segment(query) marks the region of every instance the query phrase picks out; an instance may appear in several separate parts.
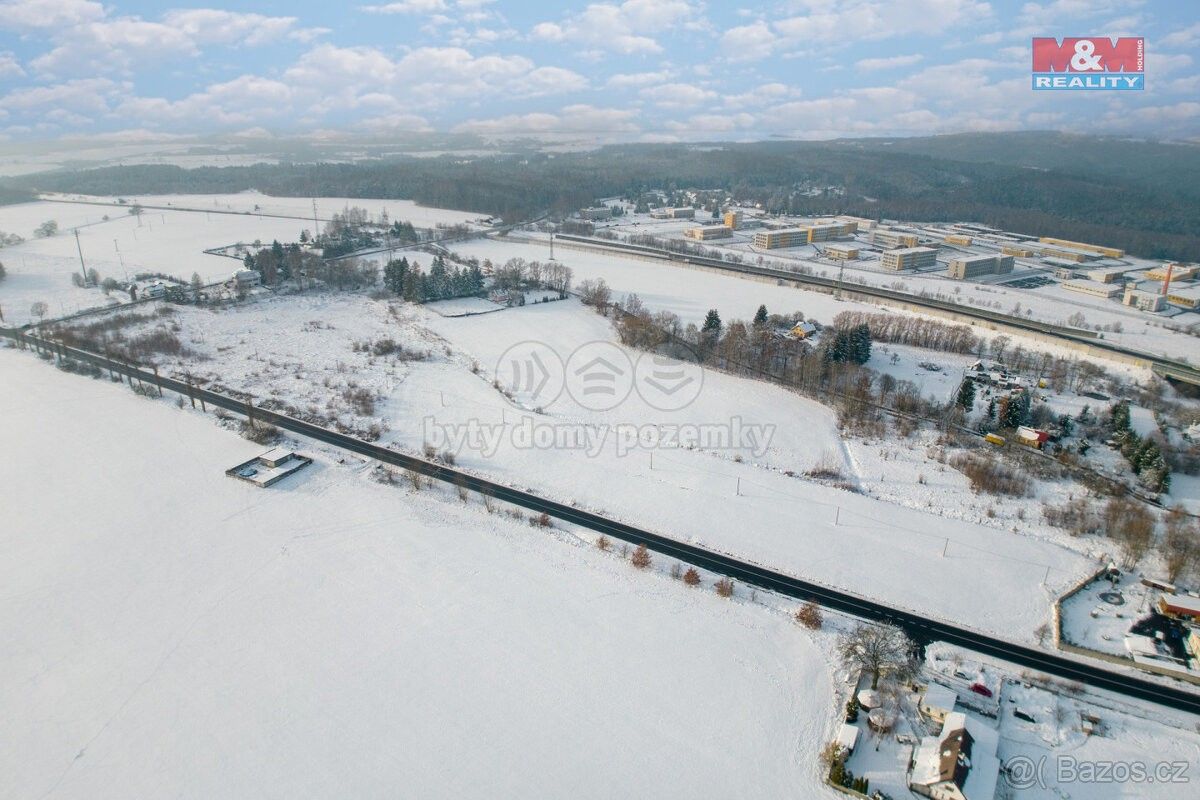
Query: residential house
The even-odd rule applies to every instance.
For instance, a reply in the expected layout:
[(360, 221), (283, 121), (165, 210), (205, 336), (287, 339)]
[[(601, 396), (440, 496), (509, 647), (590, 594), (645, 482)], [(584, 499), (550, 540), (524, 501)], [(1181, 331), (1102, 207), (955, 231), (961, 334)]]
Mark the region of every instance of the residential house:
[(918, 794), (937, 800), (992, 800), (995, 794), (999, 775), (1000, 763), (996, 755), (998, 739), (996, 731), (983, 723), (960, 712), (954, 712), (947, 715), (940, 734), (923, 738), (914, 756), (913, 767), (909, 777), (909, 788)]

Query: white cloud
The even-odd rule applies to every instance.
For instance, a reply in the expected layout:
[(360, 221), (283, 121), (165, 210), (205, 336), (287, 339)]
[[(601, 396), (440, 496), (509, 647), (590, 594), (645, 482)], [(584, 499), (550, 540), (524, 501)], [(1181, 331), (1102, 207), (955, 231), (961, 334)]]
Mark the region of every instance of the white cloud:
[(444, 0), (404, 0), (400, 2), (395, 2), (382, 5), (374, 5), (362, 6), (361, 10), (369, 13), (384, 14), (430, 14), (447, 10), (447, 6)]
[(1188, 27), (1173, 32), (1161, 38), (1159, 42), (1162, 46), (1171, 47), (1185, 47), (1200, 43), (1200, 21)]
[(13, 77), (23, 77), (26, 73), (16, 58), (11, 52), (0, 52), (0, 78)]
[(861, 59), (855, 63), (856, 68), (863, 71), (870, 71), (894, 69), (913, 65), (922, 61), (924, 56), (919, 54), (893, 56)]
[(686, 108), (714, 101), (718, 96), (716, 92), (689, 84), (681, 83), (669, 83), (642, 89), (638, 94), (643, 98), (650, 101), (663, 108)]
[(805, 12), (767, 22), (762, 20), (727, 30), (722, 37), (722, 50), (730, 60), (760, 60), (774, 54), (818, 50), (860, 41), (871, 41), (916, 34), (928, 35), (987, 20), (991, 14), (990, 4), (976, 0), (846, 0), (837, 4), (820, 0), (809, 0), (800, 4), (807, 7)]
[(625, 73), (612, 75), (606, 82), (606, 86), (612, 88), (623, 88), (643, 86), (665, 82), (671, 77), (666, 71), (657, 72)]
[(569, 16), (562, 22), (544, 22), (534, 25), (530, 32), (532, 39), (553, 42), (577, 42), (598, 50), (630, 54), (652, 54), (661, 52), (663, 47), (650, 35), (671, 29), (702, 24), (698, 10), (685, 0), (627, 0), (622, 4), (606, 3), (592, 3), (581, 12)]
[(770, 55), (778, 42), (778, 38), (772, 31), (766, 22), (760, 20), (748, 25), (735, 27), (724, 31), (720, 41), (720, 47), (723, 54), (732, 61), (753, 60), (760, 60)]
[(599, 108), (582, 104), (566, 106), (558, 113), (541, 112), (509, 115), (487, 119), (473, 119), (454, 127), (452, 131), (494, 136), (528, 135), (543, 136), (554, 134), (585, 134), (601, 137), (633, 133), (640, 130), (634, 121), (635, 112), (627, 109)]
[[(44, 31), (56, 47), (29, 62), (34, 70), (47, 76), (63, 76), (118, 72), (126, 73), (172, 59), (198, 57), (206, 45), (256, 45), (286, 37), (306, 42), (322, 33), (325, 29), (298, 29), (295, 17), (275, 17), (213, 9), (195, 9), (167, 11), (160, 21), (148, 21), (136, 16), (112, 17), (96, 13), (89, 4), (67, 3), (66, 10), (78, 6), (75, 12), (61, 15), (73, 21)], [(30, 8), (22, 8), (21, 14), (33, 14)]]
[(0, 29), (22, 31), (51, 30), (74, 26), (102, 19), (106, 15), (102, 4), (93, 0), (8, 0), (0, 3)]
[(391, 134), (405, 132), (425, 132), (433, 130), (428, 120), (422, 116), (402, 113), (367, 118), (358, 123), (357, 128), (376, 134)]

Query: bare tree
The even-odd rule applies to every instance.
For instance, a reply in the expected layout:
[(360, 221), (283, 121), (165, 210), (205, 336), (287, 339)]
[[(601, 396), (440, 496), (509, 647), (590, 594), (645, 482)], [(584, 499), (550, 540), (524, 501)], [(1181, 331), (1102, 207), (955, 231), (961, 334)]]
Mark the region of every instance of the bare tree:
[(914, 673), (913, 644), (902, 630), (892, 626), (860, 623), (855, 629), (840, 637), (837, 647), (840, 658), (846, 667), (870, 671), (872, 678), (872, 688), (877, 690), (880, 678), (884, 674), (898, 678), (904, 678)]
[(44, 318), (48, 311), (48, 305), (43, 301), (36, 301), (31, 305), (30, 310), (31, 315), (39, 318), (39, 321)]
[(631, 563), (636, 567), (640, 569), (644, 569), (650, 566), (652, 559), (650, 554), (645, 544), (639, 544), (632, 556)]
[(1168, 579), (1173, 582), (1183, 576), (1194, 574), (1200, 567), (1200, 524), (1180, 508), (1175, 508), (1166, 517), (1166, 529), (1163, 542), (1163, 554), (1168, 573)]
[(1122, 567), (1130, 568), (1137, 564), (1145, 555), (1153, 543), (1155, 527), (1155, 516), (1137, 501), (1126, 498), (1112, 498), (1104, 508), (1104, 526), (1106, 534), (1117, 543), (1121, 550)]

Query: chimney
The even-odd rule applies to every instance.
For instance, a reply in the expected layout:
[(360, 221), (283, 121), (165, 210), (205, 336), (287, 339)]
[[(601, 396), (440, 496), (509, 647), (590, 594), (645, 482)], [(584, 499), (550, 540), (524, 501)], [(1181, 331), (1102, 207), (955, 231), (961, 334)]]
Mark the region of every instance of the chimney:
[(1167, 265), (1167, 270), (1161, 293), (1163, 297), (1167, 297), (1174, 264), (1172, 263)]

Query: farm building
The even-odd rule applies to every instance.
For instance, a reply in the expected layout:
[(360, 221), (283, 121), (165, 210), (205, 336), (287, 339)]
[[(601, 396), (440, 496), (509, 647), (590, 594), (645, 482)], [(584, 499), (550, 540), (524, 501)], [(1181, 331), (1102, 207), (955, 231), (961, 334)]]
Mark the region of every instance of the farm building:
[(1187, 595), (1173, 595), (1161, 594), (1156, 604), (1157, 610), (1163, 615), (1172, 618), (1194, 622), (1200, 622), (1200, 598)]

